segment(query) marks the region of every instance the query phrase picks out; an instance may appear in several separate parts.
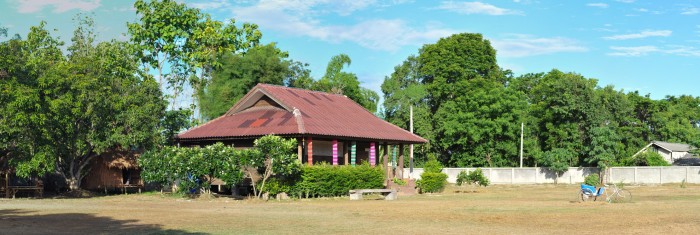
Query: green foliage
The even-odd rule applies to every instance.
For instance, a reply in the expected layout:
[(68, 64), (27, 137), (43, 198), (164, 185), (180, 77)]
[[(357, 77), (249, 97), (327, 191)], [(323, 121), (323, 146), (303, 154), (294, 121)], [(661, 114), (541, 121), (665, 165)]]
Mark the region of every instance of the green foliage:
[(188, 109), (183, 109), (181, 108), (177, 110), (169, 110), (165, 111), (164, 116), (161, 120), (160, 124), (163, 141), (163, 145), (174, 145), (174, 137), (181, 131), (187, 129), (191, 127), (191, 123), (189, 118), (192, 114), (192, 111)]
[(279, 85), (289, 84), (300, 79), (298, 76), (304, 76), (308, 77), (310, 72), (305, 65), (290, 60), (287, 53), (280, 50), (273, 43), (268, 45), (260, 46), (249, 49), (245, 54), (224, 54), (218, 61), (222, 66), (218, 69), (214, 70), (212, 79), (209, 83), (202, 87), (201, 93), (201, 109), (204, 116), (209, 119), (215, 118), (225, 113), (229, 109), (252, 88), (259, 83)]
[(638, 166), (670, 166), (671, 164), (666, 161), (659, 153), (648, 151), (641, 153), (629, 160), (629, 165)]
[(588, 174), (584, 179), (584, 184), (594, 186), (598, 186), (600, 183), (600, 179), (598, 174)]
[(575, 154), (564, 148), (557, 148), (543, 153), (543, 157), (541, 159), (541, 165), (548, 167), (553, 171), (559, 175), (560, 175), (567, 171), (569, 167), (573, 165), (574, 162), (577, 158)]
[(0, 135), (3, 145), (0, 149), (9, 149), (11, 157), (10, 163), (18, 169), (17, 174), (24, 176), (54, 172), (64, 177), (72, 190), (79, 188), (83, 177), (89, 172), (88, 164), (90, 160), (109, 150), (118, 149), (145, 149), (159, 142), (158, 124), (166, 107), (154, 78), (139, 70), (132, 46), (126, 43), (114, 41), (95, 44), (94, 24), (91, 18), (78, 15), (76, 29), (66, 56), (59, 48), (63, 43), (53, 38), (44, 28), (45, 23), (31, 29), (26, 41), (17, 38), (0, 44), (0, 50), (12, 56), (3, 56), (1, 68), (9, 68), (6, 78), (0, 79), (3, 88), (1, 99), (3, 104), (0, 108)]
[(456, 183), (457, 186), (461, 186), (465, 183), (469, 184), (473, 184), (475, 183), (481, 186), (487, 186), (491, 183), (490, 182), (484, 175), (481, 169), (477, 168), (476, 170), (472, 171), (468, 174), (467, 175), (466, 171), (462, 171), (458, 174), (457, 178)]
[[(237, 150), (222, 143), (218, 143), (201, 148), (199, 147), (185, 148), (166, 146), (161, 149), (146, 152), (139, 159), (139, 164), (142, 169), (142, 176), (145, 181), (167, 184), (178, 182), (183, 190), (200, 189), (207, 191), (214, 177), (220, 179), (230, 185), (238, 184), (244, 177), (263, 172), (263, 177), (253, 182), (256, 189), (261, 189), (257, 196), (269, 190), (266, 186), (266, 180), (271, 177), (276, 179), (273, 186), (273, 190), (279, 190), (284, 180), (293, 178), (300, 173), (300, 165), (293, 150), (296, 146), (296, 139), (285, 139), (278, 136), (268, 135), (255, 140), (254, 148)], [(253, 172), (248, 172), (250, 168)]]
[(423, 167), (424, 171), (424, 172), (435, 173), (441, 173), (443, 168), (442, 164), (434, 158), (432, 158), (426, 162)]
[[(219, 56), (246, 50), (257, 45), (262, 35), (256, 25), (245, 23), (242, 28), (238, 28), (232, 18), (228, 24), (218, 21), (212, 20), (210, 15), (202, 13), (198, 9), (189, 7), (185, 4), (170, 0), (155, 0), (151, 1), (137, 0), (134, 4), (138, 18), (137, 22), (127, 24), (131, 42), (137, 47), (137, 57), (144, 65), (157, 70), (158, 81), (162, 88), (166, 82), (170, 88), (173, 107), (178, 96), (183, 90), (186, 82), (197, 92), (207, 83), (212, 71), (222, 66), (217, 60)], [(199, 93), (194, 92), (195, 99)]]
[(138, 160), (140, 166), (142, 170), (141, 174), (145, 182), (155, 182), (165, 184), (180, 183), (180, 189), (184, 190), (199, 189), (208, 190), (212, 177), (221, 179), (228, 184), (237, 184), (242, 180), (243, 176), (240, 161), (241, 157), (246, 150), (237, 151), (232, 147), (226, 146), (221, 143), (217, 143), (205, 147), (183, 148), (167, 146), (159, 150), (148, 151), (140, 156)]
[(408, 183), (405, 180), (397, 178), (395, 178), (391, 181), (395, 184), (400, 186), (404, 186)]
[(350, 66), (351, 60), (349, 56), (345, 54), (340, 54), (331, 58), (327, 66), (326, 71), (323, 77), (312, 85), (312, 89), (314, 90), (344, 95), (353, 100), (369, 111), (373, 113), (377, 111), (377, 104), (379, 100), (379, 95), (367, 88), (360, 87), (360, 82), (355, 74), (342, 71), (345, 66)]
[(325, 164), (310, 166), (304, 166), (302, 170), (301, 179), (294, 187), (293, 191), (290, 194), (302, 197), (330, 197), (347, 195), (349, 190), (358, 189), (370, 189), (383, 188), (384, 174), (380, 167), (372, 167), (367, 164), (358, 165), (354, 167), (352, 166), (333, 166)]
[(424, 172), (421, 175), (421, 179), (416, 181), (416, 188), (419, 188), (421, 193), (430, 193), (441, 192), (444, 188), (447, 183), (447, 174), (444, 173)]
[(590, 130), (591, 140), (589, 156), (586, 160), (588, 163), (595, 164), (602, 170), (606, 169), (619, 161), (616, 156), (620, 155), (620, 152), (623, 148), (620, 137), (615, 133), (613, 129), (609, 127), (597, 127)]

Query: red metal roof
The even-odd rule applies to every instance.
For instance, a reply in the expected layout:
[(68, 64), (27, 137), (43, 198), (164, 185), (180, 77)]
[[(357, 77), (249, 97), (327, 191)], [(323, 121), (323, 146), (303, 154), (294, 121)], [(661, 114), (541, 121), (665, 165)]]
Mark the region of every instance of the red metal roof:
[[(333, 94), (266, 84), (258, 84), (224, 115), (220, 117), (178, 135), (178, 139), (182, 141), (201, 139), (218, 139), (260, 136), (269, 134), (288, 135), (305, 135), (353, 138), (410, 143), (426, 143), (426, 140), (399, 127), (385, 121), (377, 117), (352, 100), (342, 95)], [(266, 95), (281, 107), (269, 106), (258, 107), (254, 105), (258, 100)]]

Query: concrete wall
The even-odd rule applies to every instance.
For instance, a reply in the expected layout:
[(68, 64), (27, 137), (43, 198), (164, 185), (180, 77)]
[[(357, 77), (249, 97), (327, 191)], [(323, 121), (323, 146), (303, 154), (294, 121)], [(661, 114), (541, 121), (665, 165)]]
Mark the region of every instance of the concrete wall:
[[(590, 174), (599, 172), (598, 168), (592, 167), (580, 167), (576, 168), (572, 167), (562, 175), (558, 176), (547, 168), (531, 167), (526, 168), (481, 168), (485, 176), (489, 179), (492, 184), (534, 184), (555, 183), (556, 179), (558, 183), (573, 184), (578, 184), (583, 182), (585, 177)], [(632, 184), (649, 184), (680, 183), (685, 179), (687, 183), (700, 183), (700, 166), (672, 166), (670, 167), (614, 167), (609, 169), (606, 181), (610, 183), (617, 183), (622, 182)], [(462, 171), (470, 172), (478, 168), (444, 168), (442, 171), (448, 175), (448, 182), (455, 183), (457, 175)], [(412, 174), (410, 172), (410, 178), (420, 179), (420, 175), (424, 170), (421, 168), (415, 168)], [(403, 172), (408, 176), (410, 171), (407, 167)]]

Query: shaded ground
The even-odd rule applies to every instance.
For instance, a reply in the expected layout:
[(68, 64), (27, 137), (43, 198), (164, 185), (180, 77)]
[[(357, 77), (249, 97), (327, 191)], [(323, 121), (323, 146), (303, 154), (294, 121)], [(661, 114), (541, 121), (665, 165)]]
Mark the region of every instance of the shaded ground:
[(574, 200), (578, 185), (524, 185), (520, 186), (490, 186), (473, 193), (470, 188), (451, 188), (441, 194), (400, 197), (398, 201), (369, 200), (351, 201), (346, 197), (340, 198), (282, 201), (233, 200), (228, 198), (202, 199), (193, 200), (160, 196), (156, 194), (126, 195), (76, 199), (0, 199), (0, 234), (174, 234), (212, 233), (217, 234), (391, 234), (463, 234), (486, 233), (547, 234), (573, 232), (577, 234), (598, 234), (612, 232), (626, 234), (697, 234), (700, 230), (700, 185), (692, 185), (682, 189), (679, 185), (653, 186), (625, 186), (633, 195), (633, 203), (609, 204), (602, 202), (591, 202), (579, 203)]

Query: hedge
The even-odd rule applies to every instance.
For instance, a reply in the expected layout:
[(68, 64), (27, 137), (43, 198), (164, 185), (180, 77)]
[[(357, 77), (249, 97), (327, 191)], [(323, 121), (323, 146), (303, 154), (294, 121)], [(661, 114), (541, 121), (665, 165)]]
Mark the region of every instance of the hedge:
[(383, 188), (384, 174), (381, 168), (377, 167), (372, 167), (366, 164), (355, 166), (333, 166), (326, 164), (320, 164), (322, 165), (306, 166), (302, 168), (301, 178), (292, 188), (290, 194), (302, 197), (330, 197), (347, 195), (349, 190), (356, 189), (366, 189)]

